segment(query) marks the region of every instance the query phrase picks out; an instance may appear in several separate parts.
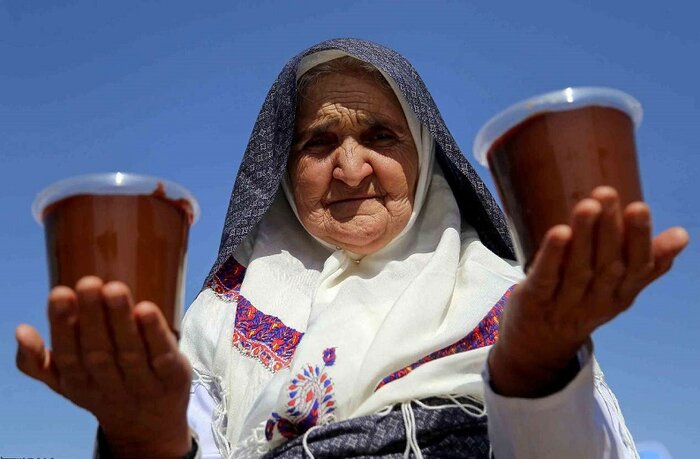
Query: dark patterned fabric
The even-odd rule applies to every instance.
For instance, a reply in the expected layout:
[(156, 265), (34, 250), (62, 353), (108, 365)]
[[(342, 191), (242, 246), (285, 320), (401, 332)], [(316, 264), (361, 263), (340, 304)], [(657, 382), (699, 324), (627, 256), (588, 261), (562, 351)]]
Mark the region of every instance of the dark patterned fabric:
[(445, 124), (431, 96), (420, 77), (408, 61), (395, 51), (371, 42), (355, 39), (333, 39), (318, 44), (297, 55), (288, 62), (270, 89), (256, 122), (241, 164), (231, 197), (217, 258), (204, 285), (231, 256), (239, 244), (260, 221), (271, 205), (280, 185), (286, 166), (288, 154), (292, 142), (296, 104), (296, 68), (304, 56), (325, 50), (337, 49), (372, 64), (392, 77), (420, 122), (428, 128), (437, 144), (436, 153), (439, 162), (459, 204), (463, 216), (477, 231), (481, 240), (488, 248), (501, 257), (513, 259), (514, 253), (503, 214), (484, 184), (460, 150)]
[[(376, 415), (355, 418), (330, 424), (313, 430), (307, 436), (308, 448), (316, 459), (327, 458), (382, 458), (403, 459), (406, 446), (406, 433), (403, 415), (401, 409), (395, 409), (386, 416)], [(488, 459), (490, 455), (486, 416), (477, 418), (456, 407), (436, 410), (431, 410), (421, 407), (414, 403), (412, 406), (415, 418), (417, 442), (424, 458), (433, 458)], [(303, 436), (291, 440), (264, 456), (264, 459), (287, 459), (308, 457), (303, 448)], [(428, 404), (443, 404), (445, 400), (429, 399)]]
[(234, 258), (229, 258), (212, 276), (210, 274), (206, 287), (210, 289), (221, 299), (226, 302), (238, 302), (240, 295), (240, 291), (246, 271), (245, 267), (237, 262)]

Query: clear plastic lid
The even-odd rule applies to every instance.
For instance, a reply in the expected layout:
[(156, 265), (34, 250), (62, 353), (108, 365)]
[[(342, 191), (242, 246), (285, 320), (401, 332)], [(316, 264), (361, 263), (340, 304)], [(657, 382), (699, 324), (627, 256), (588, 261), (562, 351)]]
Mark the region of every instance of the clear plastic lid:
[(190, 204), (192, 211), (192, 225), (196, 222), (200, 214), (199, 204), (190, 191), (178, 184), (161, 178), (121, 172), (101, 173), (83, 175), (69, 178), (53, 183), (39, 193), (32, 204), (32, 213), (35, 219), (39, 224), (43, 224), (43, 213), (46, 207), (67, 197), (83, 194), (114, 195), (147, 195), (152, 194), (158, 190), (164, 192), (166, 198), (174, 200), (184, 199)]
[(600, 106), (618, 109), (628, 114), (637, 128), (641, 124), (643, 112), (641, 104), (632, 96), (622, 91), (616, 89), (603, 87), (570, 87), (564, 89), (536, 96), (513, 105), (490, 119), (479, 131), (475, 139), (473, 147), (473, 153), (477, 161), (484, 166), (488, 167), (486, 156), (494, 142), (509, 130), (531, 116), (545, 112), (569, 110), (586, 106)]

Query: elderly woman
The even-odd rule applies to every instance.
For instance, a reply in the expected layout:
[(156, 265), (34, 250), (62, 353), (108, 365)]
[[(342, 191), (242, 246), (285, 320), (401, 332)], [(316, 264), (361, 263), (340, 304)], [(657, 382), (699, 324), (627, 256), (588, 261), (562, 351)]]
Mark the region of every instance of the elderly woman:
[(687, 242), (687, 232), (676, 227), (651, 240), (649, 210), (642, 202), (620, 209), (615, 189), (600, 187), (573, 209), (570, 225), (555, 226), (548, 232), (526, 277), (516, 264), (502, 213), (451, 137), (421, 79), (406, 60), (391, 50), (358, 40), (332, 40), (312, 47), (289, 62), (270, 91), (255, 126), (234, 187), (218, 256), (204, 287), (185, 317), (180, 351), (156, 305), (145, 303), (132, 306), (127, 286), (87, 276), (74, 287), (56, 287), (48, 297), (53, 351), (46, 351), (37, 333), (27, 325), (18, 328), (19, 368), (98, 417), (98, 455), (105, 457), (383, 457), (612, 458), (637, 457), (617, 404), (591, 354), (591, 332), (629, 307), (639, 291), (666, 271)]

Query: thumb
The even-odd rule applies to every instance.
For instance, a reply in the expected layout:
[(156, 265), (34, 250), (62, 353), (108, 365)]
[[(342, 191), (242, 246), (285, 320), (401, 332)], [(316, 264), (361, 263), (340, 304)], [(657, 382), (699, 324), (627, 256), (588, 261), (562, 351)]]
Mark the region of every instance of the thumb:
[(689, 241), (689, 236), (687, 231), (681, 227), (675, 227), (666, 230), (653, 239), (652, 244), (652, 251), (654, 259), (654, 268), (650, 274), (648, 282), (652, 282), (670, 270), (674, 260), (679, 253), (686, 247)]
[(55, 391), (60, 393), (59, 382), (57, 373), (53, 367), (51, 359), (51, 353), (45, 347), (41, 337), (34, 327), (24, 324), (20, 324), (16, 329), (15, 334), (18, 345), (16, 357), (16, 364), (19, 370), (31, 377), (40, 381), (46, 384)]

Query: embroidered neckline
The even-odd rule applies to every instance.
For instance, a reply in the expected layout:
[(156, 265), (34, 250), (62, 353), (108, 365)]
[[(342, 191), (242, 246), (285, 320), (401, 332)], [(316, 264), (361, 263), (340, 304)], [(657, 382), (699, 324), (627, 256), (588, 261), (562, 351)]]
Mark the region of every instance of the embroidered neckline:
[(287, 326), (276, 316), (266, 314), (258, 309), (246, 298), (239, 292), (247, 269), (232, 257), (216, 272), (207, 285), (219, 298), (226, 302), (235, 303), (236, 310), (232, 344), (242, 355), (256, 359), (260, 363), (268, 370), (274, 373), (289, 366), (296, 348), (304, 333)]
[(503, 309), (515, 286), (513, 284), (504, 294), (489, 312), (471, 332), (463, 338), (441, 349), (430, 354), (407, 366), (390, 374), (380, 381), (376, 387), (375, 392), (387, 384), (403, 377), (424, 364), (440, 358), (476, 349), (494, 344), (497, 339), (499, 325)]

